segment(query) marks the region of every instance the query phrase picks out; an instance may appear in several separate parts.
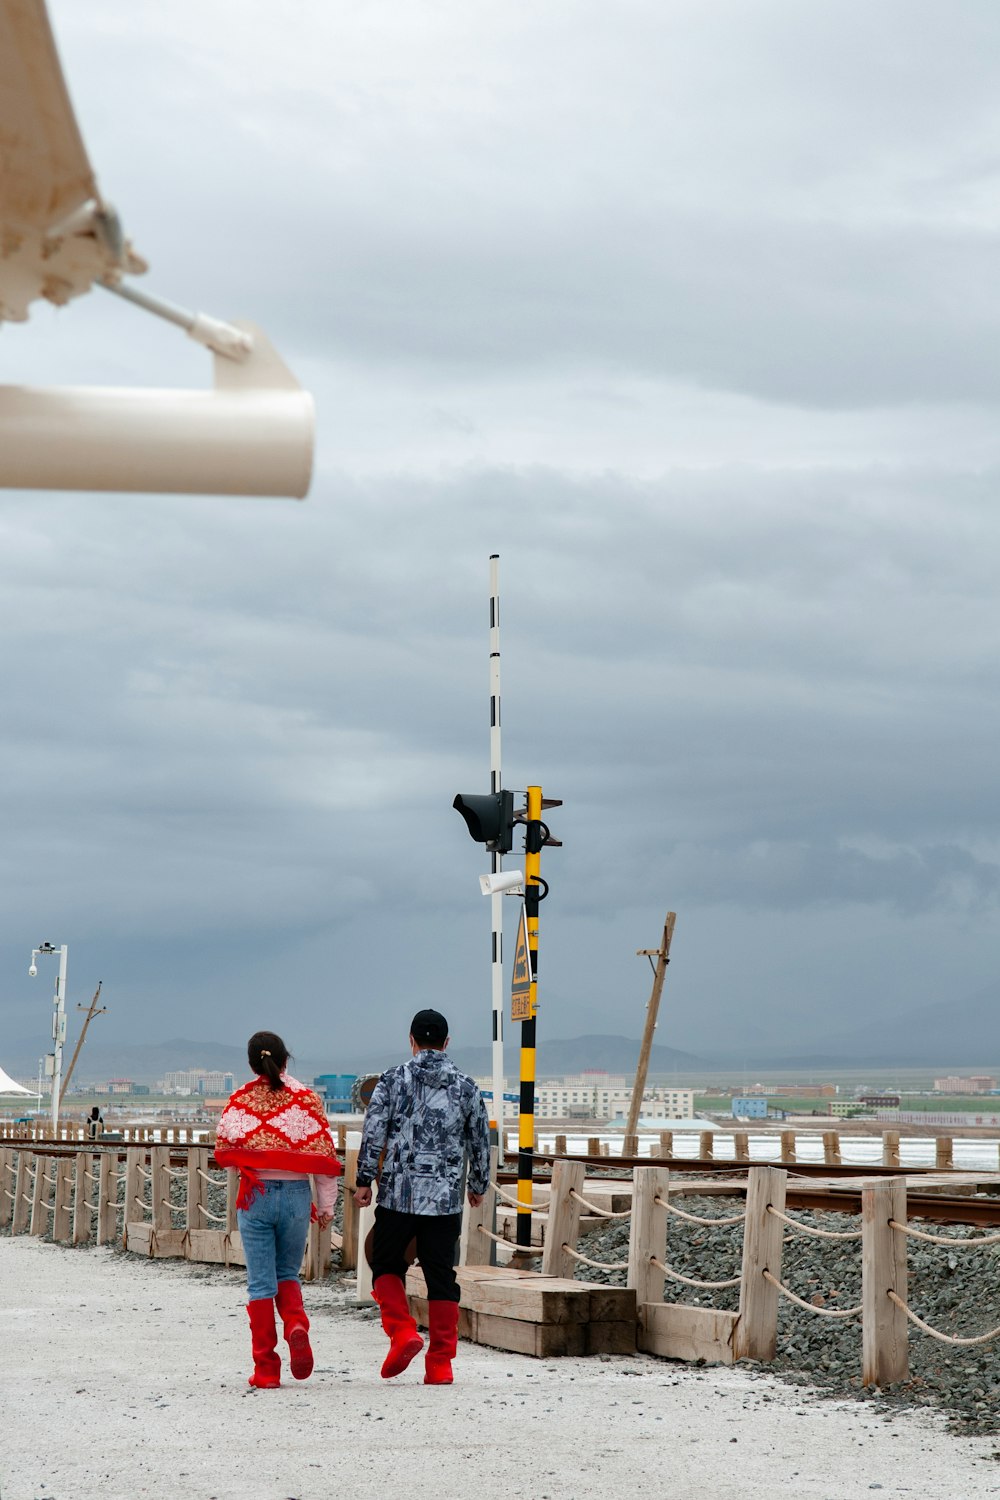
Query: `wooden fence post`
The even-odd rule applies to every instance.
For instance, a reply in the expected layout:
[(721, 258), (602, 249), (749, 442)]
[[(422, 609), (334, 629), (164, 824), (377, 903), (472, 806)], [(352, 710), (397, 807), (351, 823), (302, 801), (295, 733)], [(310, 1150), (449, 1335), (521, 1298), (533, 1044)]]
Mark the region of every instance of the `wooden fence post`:
[(733, 1360), (745, 1358), (767, 1361), (773, 1359), (776, 1351), (778, 1291), (763, 1275), (766, 1269), (779, 1281), (781, 1276), (783, 1229), (782, 1222), (767, 1211), (770, 1206), (784, 1213), (787, 1173), (781, 1168), (759, 1166), (750, 1168), (748, 1176), (739, 1315), (733, 1341)]
[(188, 1150), (187, 1167), (186, 1226), (188, 1231), (209, 1229), (210, 1224), (203, 1210), (208, 1208), (208, 1185), (203, 1174), (207, 1174), (208, 1154), (207, 1149), (191, 1145)]
[(841, 1165), (841, 1155), (839, 1135), (834, 1131), (823, 1132), (824, 1163), (830, 1165)]
[(30, 1205), (32, 1195), (29, 1191), (30, 1163), (30, 1152), (22, 1148), (19, 1152), (15, 1183), (15, 1195), (11, 1226), (12, 1235), (22, 1233), (27, 1229), (29, 1221)]
[(701, 1132), (699, 1135), (699, 1156), (701, 1160), (710, 1161), (714, 1159), (714, 1144), (712, 1132)]
[(673, 1155), (673, 1131), (661, 1131), (659, 1137), (659, 1155), (663, 1158), (672, 1159)]
[(601, 1145), (599, 1137), (588, 1137), (587, 1152), (587, 1156), (601, 1156)]
[(495, 1186), (498, 1158), (498, 1149), (495, 1145), (490, 1151), (489, 1183), (481, 1203), (474, 1208), (465, 1200), (459, 1260), (460, 1265), (479, 1266), (495, 1264), (496, 1254), (495, 1244), (487, 1234), (479, 1232), (482, 1227), (496, 1234), (496, 1206), (497, 1196)]
[(126, 1152), (125, 1199), (122, 1231), (123, 1242), (127, 1244), (127, 1226), (129, 1222), (146, 1222), (144, 1206), (145, 1202), (144, 1149), (139, 1146), (130, 1146)]
[(15, 1192), (16, 1174), (14, 1162), (14, 1154), (10, 1148), (5, 1147), (0, 1150), (0, 1228), (5, 1228), (10, 1223), (15, 1203)]
[(862, 1186), (862, 1314), (863, 1326), (862, 1377), (864, 1385), (882, 1386), (908, 1378), (908, 1331), (906, 1314), (888, 1297), (891, 1290), (905, 1303), (907, 1294), (907, 1246), (905, 1236), (890, 1227), (890, 1220), (906, 1224), (906, 1180), (902, 1177), (878, 1180)]
[(78, 1152), (75, 1157), (75, 1180), (72, 1233), (72, 1243), (76, 1245), (88, 1243), (91, 1239), (92, 1227), (92, 1192), (90, 1184), (91, 1175), (89, 1170), (92, 1159), (86, 1152)]
[(747, 1132), (743, 1131), (736, 1131), (733, 1136), (733, 1140), (734, 1158), (738, 1161), (744, 1162), (749, 1161), (750, 1157), (749, 1148), (749, 1137)]
[(359, 1152), (357, 1147), (349, 1147), (345, 1153), (344, 1194), (342, 1220), (341, 1270), (355, 1270), (358, 1263), (358, 1210), (354, 1201), (353, 1193), (356, 1183), (357, 1164)]
[(896, 1167), (900, 1166), (899, 1131), (885, 1131), (883, 1135), (883, 1166)]
[(557, 1155), (565, 1155), (567, 1151), (567, 1137), (563, 1134), (559, 1134), (555, 1136), (554, 1146), (554, 1150)]
[(794, 1130), (781, 1130), (780, 1137), (781, 1147), (780, 1154), (782, 1163), (793, 1163), (797, 1162), (796, 1147), (796, 1136)]
[(578, 1242), (581, 1205), (571, 1193), (582, 1194), (585, 1181), (585, 1165), (581, 1162), (559, 1161), (553, 1165), (549, 1205), (549, 1216), (545, 1227), (541, 1274), (570, 1279), (574, 1278), (576, 1261), (561, 1247), (565, 1244), (575, 1251)]
[(377, 1204), (377, 1186), (373, 1184), (373, 1198), (371, 1204), (357, 1211), (357, 1243), (356, 1294), (358, 1302), (369, 1304), (372, 1290), (372, 1269), (368, 1262), (364, 1252), (365, 1240), (374, 1223), (375, 1208)]
[(635, 1168), (633, 1176), (633, 1201), (629, 1243), (627, 1286), (635, 1290), (638, 1322), (638, 1348), (645, 1348), (648, 1318), (646, 1308), (648, 1304), (662, 1304), (664, 1299), (665, 1274), (652, 1263), (652, 1256), (666, 1262), (668, 1227), (668, 1213), (662, 1204), (668, 1201), (670, 1175), (669, 1169), (659, 1166)]
[(97, 1244), (114, 1244), (118, 1237), (118, 1183), (117, 1156), (115, 1152), (105, 1150), (101, 1152), (99, 1159), (98, 1184)]
[(949, 1136), (941, 1136), (935, 1140), (935, 1166), (940, 1170), (953, 1170), (953, 1138)]
[(150, 1178), (153, 1185), (153, 1228), (159, 1236), (169, 1231), (175, 1226), (171, 1216), (171, 1175), (169, 1175), (169, 1146), (152, 1146), (150, 1153)]
[(49, 1158), (36, 1153), (35, 1174), (32, 1195), (31, 1215), (29, 1235), (40, 1237), (46, 1233), (48, 1226), (48, 1200), (49, 1178), (48, 1172)]
[(52, 1222), (52, 1239), (57, 1242), (65, 1242), (71, 1238), (71, 1200), (74, 1159), (66, 1155), (58, 1158), (54, 1164), (54, 1192)]

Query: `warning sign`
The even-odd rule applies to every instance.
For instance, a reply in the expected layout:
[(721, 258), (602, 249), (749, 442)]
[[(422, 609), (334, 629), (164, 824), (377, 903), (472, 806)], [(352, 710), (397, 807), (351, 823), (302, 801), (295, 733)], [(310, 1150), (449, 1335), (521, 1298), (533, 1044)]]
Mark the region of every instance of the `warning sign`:
[(532, 1018), (531, 999), (531, 967), (528, 940), (526, 913), (522, 903), (519, 921), (517, 942), (513, 965), (511, 991), (511, 1021), (524, 1021)]

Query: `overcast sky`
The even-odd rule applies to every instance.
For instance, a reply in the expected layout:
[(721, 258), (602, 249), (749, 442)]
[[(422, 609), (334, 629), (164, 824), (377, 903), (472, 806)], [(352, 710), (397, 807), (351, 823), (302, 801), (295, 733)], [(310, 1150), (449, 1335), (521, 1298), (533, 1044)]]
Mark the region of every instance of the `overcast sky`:
[[(475, 879), (488, 866), (450, 802), (488, 787), (487, 557), (501, 554), (504, 783), (564, 798), (551, 823), (566, 847), (543, 854), (539, 1043), (595, 1030), (639, 1036), (651, 975), (635, 949), (656, 946), (668, 907), (679, 915), (658, 1041), (696, 1052), (798, 1046), (860, 1020), (966, 995), (995, 980), (1000, 886), (998, 508), (1000, 361), (1000, 11), (991, 0), (788, 5), (787, 0), (364, 1), (53, 1), (49, 6), (84, 136), (101, 184), (151, 268), (146, 287), (181, 304), (261, 323), (318, 403), (317, 475), (307, 502), (5, 493), (0, 497), (3, 897), (1, 965), (4, 1034), (46, 1045), (51, 983), (26, 976), (32, 945), (69, 943), (71, 1006), (104, 981), (102, 1040), (242, 1039), (264, 1024), (313, 1057), (403, 1038), (416, 1006), (445, 1009), (457, 1044), (489, 1041), (489, 910)], [(210, 359), (175, 330), (99, 293), (0, 333), (0, 380), (27, 383), (208, 384)]]

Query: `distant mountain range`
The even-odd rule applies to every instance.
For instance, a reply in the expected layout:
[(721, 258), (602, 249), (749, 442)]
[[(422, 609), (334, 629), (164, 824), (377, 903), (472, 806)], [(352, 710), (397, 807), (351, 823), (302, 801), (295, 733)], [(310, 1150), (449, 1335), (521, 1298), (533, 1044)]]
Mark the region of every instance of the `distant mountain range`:
[[(724, 1068), (827, 1069), (881, 1067), (1000, 1070), (1000, 985), (998, 981), (963, 999), (922, 1005), (861, 1025), (803, 1038), (799, 1045), (790, 1048), (782, 1037), (769, 1046), (765, 1035), (754, 1045), (734, 1051), (722, 1044), (699, 1055), (656, 1044), (652, 1047), (650, 1075), (668, 1078)], [(231, 1070), (239, 1080), (246, 1072), (246, 1051), (240, 1046), (179, 1038), (135, 1045), (108, 1045), (92, 1034), (78, 1065), (77, 1080), (86, 1083), (124, 1076), (146, 1084), (163, 1077), (165, 1072), (192, 1067)], [(606, 1034), (591, 1034), (572, 1038), (539, 1037), (538, 1076), (575, 1074), (591, 1068), (631, 1076), (636, 1068), (640, 1039)], [(406, 1047), (393, 1044), (376, 1053), (368, 1045), (325, 1054), (304, 1054), (293, 1061), (293, 1070), (304, 1080), (321, 1073), (373, 1073), (404, 1059)], [(39, 1059), (38, 1037), (27, 1040), (0, 1042), (0, 1066), (14, 1077), (33, 1078)], [(452, 1055), (460, 1068), (477, 1076), (488, 1076), (492, 1067), (491, 1048), (479, 1046), (452, 1048)], [(517, 1035), (507, 1038), (505, 1069), (508, 1078), (516, 1078), (519, 1068)]]
[[(96, 1082), (117, 1076), (148, 1084), (162, 1078), (166, 1072), (195, 1068), (231, 1070), (239, 1081), (248, 1072), (244, 1047), (185, 1039), (133, 1045), (111, 1046), (89, 1039), (74, 1076), (74, 1082)], [(562, 1040), (545, 1040), (539, 1050), (539, 1069), (550, 1075), (574, 1074), (591, 1067), (615, 1074), (634, 1074), (641, 1042), (619, 1036), (594, 1035)], [(376, 1073), (405, 1059), (406, 1049), (395, 1046), (377, 1054), (366, 1048), (325, 1057), (296, 1057), (292, 1065), (295, 1073), (306, 1081), (321, 1073)], [(650, 1074), (696, 1070), (707, 1065), (703, 1058), (655, 1044), (651, 1052)], [(15, 1077), (34, 1077), (38, 1058), (37, 1043), (10, 1044), (6, 1054), (0, 1052), (0, 1065)], [(490, 1046), (451, 1049), (456, 1065), (475, 1076), (488, 1076), (493, 1066)], [(508, 1078), (517, 1076), (519, 1064), (517, 1047), (507, 1044), (505, 1061)]]

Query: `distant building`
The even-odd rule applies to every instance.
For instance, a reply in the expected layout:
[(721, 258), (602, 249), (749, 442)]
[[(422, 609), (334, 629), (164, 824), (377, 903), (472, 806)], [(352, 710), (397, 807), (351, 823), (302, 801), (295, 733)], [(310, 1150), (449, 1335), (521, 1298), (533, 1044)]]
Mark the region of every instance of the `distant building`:
[(109, 1079), (107, 1085), (107, 1093), (110, 1095), (131, 1095), (135, 1089), (135, 1085), (131, 1079), (119, 1078), (117, 1079)]
[(966, 1078), (958, 1077), (947, 1077), (934, 1080), (933, 1089), (937, 1092), (955, 1095), (974, 1094), (986, 1094), (997, 1088), (997, 1078), (981, 1075), (974, 1075)]
[(859, 1094), (856, 1098), (856, 1103), (867, 1109), (883, 1111), (898, 1109), (900, 1105), (900, 1095), (896, 1093), (881, 1092)]
[(744, 1097), (757, 1095), (796, 1098), (822, 1098), (835, 1097), (837, 1093), (836, 1085), (827, 1083), (787, 1084), (757, 1084), (747, 1087), (743, 1092)]
[(186, 1096), (194, 1094), (208, 1095), (231, 1094), (235, 1086), (235, 1076), (231, 1071), (190, 1068), (190, 1069), (170, 1071), (164, 1075), (162, 1087), (165, 1094), (175, 1094)]
[(352, 1113), (352, 1091), (358, 1075), (325, 1074), (314, 1077), (313, 1086), (323, 1099), (328, 1113)]
[(766, 1096), (761, 1095), (756, 1097), (734, 1097), (731, 1102), (731, 1113), (736, 1118), (766, 1118), (768, 1113), (768, 1105)]
[[(609, 1075), (595, 1074), (535, 1084), (535, 1118), (614, 1120), (627, 1118), (632, 1096), (631, 1088), (615, 1079), (613, 1085), (605, 1082)], [(652, 1086), (643, 1092), (641, 1111), (643, 1117), (660, 1119), (691, 1118), (694, 1114), (694, 1090)]]

